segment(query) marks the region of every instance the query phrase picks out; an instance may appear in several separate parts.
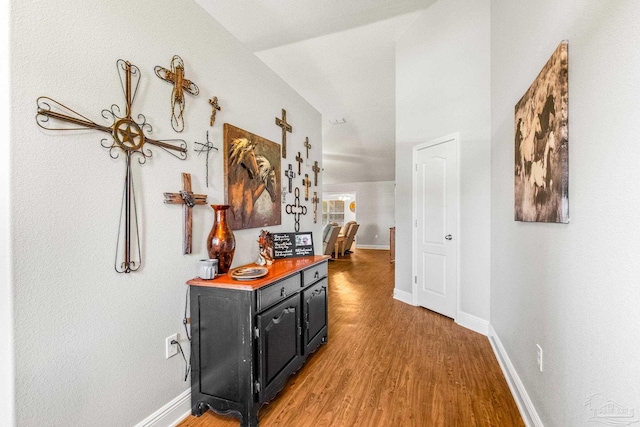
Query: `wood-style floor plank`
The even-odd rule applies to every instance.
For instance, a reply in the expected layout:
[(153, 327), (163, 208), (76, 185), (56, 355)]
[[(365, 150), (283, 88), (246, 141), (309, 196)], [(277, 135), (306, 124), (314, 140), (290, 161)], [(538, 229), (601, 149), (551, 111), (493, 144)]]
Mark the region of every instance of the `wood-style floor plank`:
[[(260, 427), (292, 426), (337, 427), (342, 426), (403, 427), (447, 426), (524, 426), (522, 420), (487, 338), (455, 324), (452, 320), (423, 308), (408, 305), (393, 299), (394, 267), (389, 261), (389, 251), (358, 250), (354, 253), (329, 264), (329, 342), (317, 351), (272, 402), (262, 407), (259, 413)], [(223, 417), (209, 411), (199, 418), (188, 416), (179, 427), (223, 427), (240, 425), (237, 419)]]

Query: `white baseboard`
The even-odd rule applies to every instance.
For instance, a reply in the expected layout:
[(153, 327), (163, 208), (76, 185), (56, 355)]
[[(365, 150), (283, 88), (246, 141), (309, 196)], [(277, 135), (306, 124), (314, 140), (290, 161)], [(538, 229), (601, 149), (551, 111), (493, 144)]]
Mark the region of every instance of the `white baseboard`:
[(542, 422), (524, 386), (508, 356), (496, 332), (489, 323), (489, 340), (518, 408), (525, 424), (529, 427), (544, 427)]
[(370, 245), (356, 244), (356, 248), (359, 249), (363, 249), (382, 250), (390, 250), (390, 246), (388, 245)]
[(470, 314), (462, 311), (458, 311), (455, 321), (459, 325), (476, 332), (481, 334), (487, 336), (489, 332), (489, 322), (476, 316)]
[(405, 303), (410, 305), (414, 305), (413, 301), (413, 297), (412, 293), (401, 290), (394, 288), (393, 295), (394, 299)]
[(191, 414), (191, 390), (187, 389), (171, 401), (166, 404), (155, 412), (136, 425), (135, 427), (174, 427), (184, 419)]

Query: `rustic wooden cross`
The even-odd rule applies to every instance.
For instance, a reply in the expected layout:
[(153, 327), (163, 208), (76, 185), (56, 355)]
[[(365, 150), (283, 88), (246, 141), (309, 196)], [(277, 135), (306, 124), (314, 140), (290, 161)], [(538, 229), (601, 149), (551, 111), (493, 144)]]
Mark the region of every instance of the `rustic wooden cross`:
[(201, 146), (202, 147), (193, 149), (198, 152), (198, 157), (201, 153), (206, 152), (206, 185), (208, 188), (209, 174), (209, 155), (210, 151), (214, 149), (218, 152), (218, 148), (213, 146), (213, 143), (209, 141), (208, 131), (206, 131), (206, 138), (207, 142), (205, 143), (195, 142), (193, 143)]
[(321, 170), (319, 167), (318, 161), (315, 161), (314, 164), (313, 168), (312, 166), (312, 170), (314, 173), (314, 186), (317, 186), (318, 184), (318, 174)]
[(184, 128), (184, 118), (183, 114), (185, 105), (184, 91), (194, 96), (199, 95), (199, 89), (197, 85), (184, 77), (184, 64), (182, 59), (179, 55), (174, 55), (171, 61), (171, 71), (165, 68), (157, 65), (154, 69), (156, 75), (167, 82), (173, 84), (172, 97), (171, 106), (172, 104), (172, 115), (171, 122), (173, 129), (177, 132), (181, 132)]
[(301, 165), (304, 160), (301, 156), (301, 154), (299, 151), (295, 159), (297, 161), (298, 165), (298, 175), (301, 175)]
[[(111, 136), (102, 140), (101, 145), (109, 150), (110, 157), (119, 158), (120, 149), (126, 156), (126, 171), (115, 264), (115, 270), (119, 273), (128, 273), (138, 270), (142, 262), (133, 182), (131, 170), (131, 159), (134, 154), (140, 155), (139, 163), (144, 164), (147, 158), (152, 156), (152, 152), (143, 146), (147, 143), (160, 148), (182, 160), (186, 159), (186, 142), (180, 139), (166, 140), (151, 139), (144, 134), (145, 129), (150, 131), (151, 127), (144, 115), (138, 114), (138, 123), (133, 119), (131, 109), (139, 84), (141, 75), (140, 70), (134, 65), (121, 59), (116, 62), (125, 97), (126, 108), (124, 117), (119, 117), (120, 109), (115, 103), (110, 109), (102, 110), (102, 116), (114, 122), (109, 126), (100, 125), (60, 103), (48, 97), (38, 97), (36, 121), (41, 128), (49, 130), (74, 130), (93, 129), (107, 133)], [(136, 259), (132, 258), (132, 227), (135, 234), (134, 244), (137, 254)], [(118, 256), (124, 251), (124, 260), (118, 265)], [(121, 227), (123, 219), (125, 224), (123, 230)]]
[(306, 157), (308, 160), (309, 156), (309, 149), (312, 148), (311, 143), (310, 145), (309, 140), (307, 136), (304, 143), (304, 145), (306, 149)]
[(183, 229), (183, 254), (192, 254), (192, 210), (193, 206), (206, 204), (207, 200), (207, 196), (202, 194), (195, 194), (192, 192), (191, 177), (190, 173), (182, 173), (182, 190), (178, 193), (164, 193), (164, 204), (183, 204), (183, 218), (184, 222)]
[(210, 126), (213, 126), (215, 121), (217, 111), (221, 111), (221, 108), (218, 103), (218, 99), (216, 95), (213, 98), (209, 100), (209, 104), (212, 105), (212, 111), (210, 121)]
[(311, 186), (311, 182), (309, 179), (308, 174), (305, 174), (305, 178), (303, 180), (303, 185), (305, 188), (305, 201), (308, 201), (309, 199), (309, 187)]
[(293, 167), (291, 163), (290, 165), (289, 163), (288, 168), (285, 172), (285, 175), (288, 179), (288, 192), (291, 193), (292, 191), (292, 181), (296, 176), (296, 175), (292, 168)]
[(295, 231), (298, 232), (300, 228), (300, 215), (306, 215), (307, 211), (307, 207), (300, 204), (300, 192), (297, 186), (294, 191), (295, 193), (295, 203), (293, 204), (286, 205), (286, 213), (294, 215), (295, 227)]
[(312, 202), (314, 206), (314, 223), (317, 223), (317, 207), (320, 200), (318, 197), (317, 192), (314, 192), (313, 195)]
[(286, 132), (292, 133), (292, 127), (286, 120), (286, 110), (282, 109), (282, 119), (276, 117), (275, 120), (276, 125), (282, 128), (282, 158), (286, 158)]

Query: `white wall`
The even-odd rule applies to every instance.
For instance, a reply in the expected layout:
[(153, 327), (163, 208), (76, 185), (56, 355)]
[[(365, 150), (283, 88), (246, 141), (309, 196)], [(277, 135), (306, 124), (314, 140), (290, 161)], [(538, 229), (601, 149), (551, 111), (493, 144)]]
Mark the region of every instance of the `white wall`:
[[(622, 406), (640, 411), (640, 374), (638, 367), (640, 316), (640, 222), (638, 218), (640, 203), (638, 160), (640, 156), (640, 57), (637, 52), (640, 41), (640, 3), (632, 0), (610, 2), (577, 0), (553, 1), (494, 0), (491, 4), (492, 160), (492, 208), (491, 321), (545, 426), (585, 426), (591, 413), (584, 403), (592, 395), (597, 393)], [(521, 223), (513, 220), (514, 198), (514, 107), (562, 39), (569, 40), (569, 164), (570, 224)], [(544, 351), (544, 373), (537, 372), (535, 344), (540, 344)]]
[(394, 226), (394, 203), (395, 183), (391, 181), (379, 181), (375, 182), (364, 182), (337, 184), (326, 184), (322, 187), (324, 192), (356, 192), (356, 220), (360, 225), (356, 237), (356, 247), (366, 246), (364, 247), (389, 249), (389, 228)]
[(413, 280), (411, 276), (412, 250), (410, 243), (399, 244), (412, 241), (412, 148), (416, 145), (445, 135), (460, 132), (460, 218), (459, 222), (460, 260), (459, 309), (484, 321), (489, 321), (490, 153), (490, 75), (489, 64), (490, 52), (489, 1), (455, 0), (441, 0), (428, 8), (397, 42), (396, 91), (396, 243), (396, 289), (411, 293)]
[[(92, 2), (71, 0), (61, 3), (38, 1), (12, 1), (11, 28), (12, 113), (11, 118), (11, 223), (15, 295), (17, 424), (21, 426), (134, 425), (190, 387), (183, 379), (184, 364), (180, 356), (164, 360), (164, 338), (178, 331), (183, 336), (182, 345), (187, 348), (182, 325), (186, 280), (195, 276), (195, 262), (206, 255), (205, 240), (213, 221), (213, 210), (207, 206), (194, 207), (194, 254), (182, 255), (182, 207), (164, 205), (162, 192), (180, 190), (182, 172), (192, 173), (194, 191), (207, 194), (210, 204), (224, 201), (222, 154), (213, 152), (210, 156), (210, 187), (205, 188), (205, 158), (195, 155), (193, 141), (203, 141), (208, 128), (216, 147), (222, 147), (222, 125), (225, 121), (279, 143), (282, 131), (273, 121), (284, 107), (295, 131), (289, 140), (289, 154), (302, 149), (303, 136), (308, 136), (321, 153), (321, 115), (192, 1), (148, 0), (137, 1), (115, 0)], [(108, 125), (99, 114), (114, 103), (123, 106), (124, 98), (116, 70), (117, 58), (129, 60), (141, 69), (142, 79), (132, 112), (145, 114), (156, 138), (183, 138), (188, 142), (189, 158), (183, 162), (156, 148), (145, 166), (133, 164), (144, 258), (141, 271), (126, 275), (114, 273), (113, 264), (124, 171), (124, 159), (112, 160), (99, 143), (105, 135), (95, 132), (46, 132), (35, 126), (36, 97), (47, 94), (92, 119)], [(154, 65), (169, 67), (172, 55), (178, 54), (185, 60), (186, 76), (200, 86), (200, 97), (186, 96), (186, 131), (177, 135), (170, 127), (170, 85), (153, 75)], [(260, 229), (236, 231), (237, 246), (234, 266), (254, 261), (258, 253), (256, 240)], [(314, 231), (316, 248), (321, 246), (321, 225), (306, 214), (300, 229)], [(206, 100), (216, 94), (222, 106), (213, 129), (209, 127), (210, 106)], [(283, 213), (283, 224), (271, 231), (293, 231), (293, 218)]]

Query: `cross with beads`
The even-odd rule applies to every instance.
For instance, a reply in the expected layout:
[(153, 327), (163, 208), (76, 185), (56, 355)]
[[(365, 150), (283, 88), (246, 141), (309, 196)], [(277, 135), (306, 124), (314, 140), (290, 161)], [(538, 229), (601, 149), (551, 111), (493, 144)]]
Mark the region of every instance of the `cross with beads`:
[(306, 215), (307, 211), (307, 207), (300, 204), (300, 190), (296, 187), (294, 191), (295, 195), (295, 203), (293, 204), (286, 205), (286, 213), (289, 214), (294, 215), (295, 227), (295, 231), (298, 232), (300, 228), (300, 215)]
[(309, 199), (309, 187), (311, 186), (311, 182), (309, 179), (308, 174), (305, 174), (305, 178), (303, 180), (303, 185), (305, 188), (305, 201), (308, 201)]
[(286, 110), (282, 108), (282, 119), (276, 117), (275, 120), (276, 125), (282, 128), (282, 158), (286, 158), (286, 132), (292, 133), (292, 127), (286, 120)]
[(301, 175), (301, 164), (302, 164), (304, 160), (301, 156), (301, 154), (299, 151), (295, 159), (297, 161), (298, 165), (298, 175)]
[(313, 168), (312, 166), (312, 170), (314, 173), (314, 186), (318, 186), (318, 174), (321, 170), (319, 167), (318, 161), (315, 161), (314, 164)]
[(192, 254), (192, 208), (196, 205), (204, 205), (207, 201), (207, 196), (202, 194), (195, 194), (192, 192), (191, 179), (191, 175), (188, 173), (182, 173), (182, 179), (183, 189), (178, 193), (164, 193), (164, 204), (183, 204), (183, 254)]
[(296, 176), (296, 175), (292, 168), (292, 164), (288, 164), (288, 168), (285, 172), (285, 175), (288, 179), (288, 192), (292, 194), (292, 181)]
[(308, 160), (309, 156), (309, 149), (312, 148), (311, 144), (309, 143), (309, 139), (307, 136), (305, 139), (304, 146), (306, 149), (306, 157)]
[(313, 197), (311, 201), (314, 206), (314, 223), (317, 223), (317, 207), (320, 200), (318, 197), (317, 192), (313, 192)]
[[(126, 168), (120, 224), (124, 221), (124, 229), (119, 229), (116, 251), (115, 270), (119, 273), (128, 273), (139, 270), (142, 261), (131, 164), (132, 156), (136, 154), (142, 156), (138, 160), (140, 164), (144, 164), (147, 158), (152, 156), (152, 152), (143, 146), (147, 143), (160, 148), (182, 160), (186, 159), (186, 142), (180, 139), (164, 140), (157, 140), (147, 137), (143, 131), (151, 132), (151, 126), (144, 115), (138, 114), (138, 122), (132, 118), (132, 104), (136, 95), (141, 75), (139, 68), (125, 60), (119, 59), (116, 64), (125, 97), (126, 108), (124, 117), (119, 116), (120, 108), (116, 105), (102, 111), (102, 116), (114, 122), (109, 126), (100, 125), (49, 97), (38, 97), (36, 120), (39, 127), (48, 130), (73, 130), (92, 129), (107, 133), (110, 137), (102, 140), (101, 145), (109, 150), (110, 156), (115, 159), (119, 157), (120, 151), (126, 155)], [(135, 232), (135, 239), (133, 243), (137, 249), (132, 257), (132, 232)], [(118, 256), (124, 251), (124, 260), (118, 264)]]

